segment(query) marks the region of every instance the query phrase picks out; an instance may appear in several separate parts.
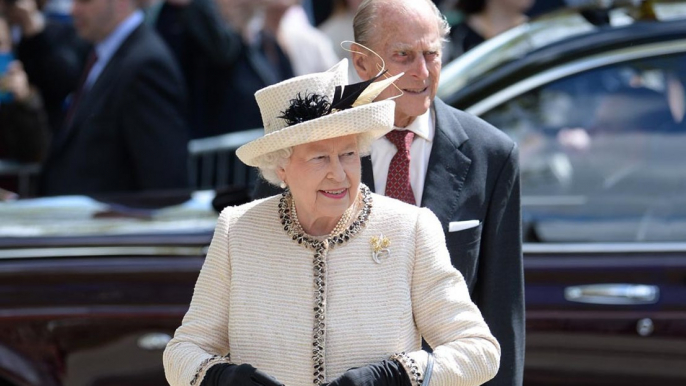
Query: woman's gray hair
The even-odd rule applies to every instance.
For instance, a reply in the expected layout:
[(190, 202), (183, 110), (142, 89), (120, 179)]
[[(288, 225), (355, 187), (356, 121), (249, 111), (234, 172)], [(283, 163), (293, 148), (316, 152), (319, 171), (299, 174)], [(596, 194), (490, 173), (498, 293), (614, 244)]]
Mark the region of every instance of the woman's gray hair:
[[(255, 162), (262, 178), (271, 184), (279, 187), (282, 182), (277, 172), (278, 169), (287, 165), (293, 152), (293, 147), (287, 147), (289, 148), (280, 149), (263, 155), (256, 158)], [(376, 138), (370, 133), (361, 133), (357, 135), (357, 144), (360, 157), (365, 156), (370, 154), (372, 144)]]
[(277, 173), (278, 169), (287, 165), (292, 154), (293, 149), (291, 146), (286, 148), (277, 150), (257, 157), (254, 161), (262, 178), (271, 184), (276, 186), (280, 185), (282, 181)]
[[(397, 0), (364, 0), (359, 6), (353, 21), (354, 36), (355, 42), (359, 43), (368, 47), (372, 45), (373, 36), (375, 35), (375, 28), (378, 24), (376, 21), (380, 14), (379, 10), (385, 6), (389, 6), (397, 8), (398, 4)], [(425, 2), (431, 9), (436, 17), (439, 33), (443, 41), (447, 41), (447, 38), (450, 32), (450, 25), (445, 17), (432, 0), (420, 0)], [(405, 7), (401, 7), (401, 12), (413, 12)]]

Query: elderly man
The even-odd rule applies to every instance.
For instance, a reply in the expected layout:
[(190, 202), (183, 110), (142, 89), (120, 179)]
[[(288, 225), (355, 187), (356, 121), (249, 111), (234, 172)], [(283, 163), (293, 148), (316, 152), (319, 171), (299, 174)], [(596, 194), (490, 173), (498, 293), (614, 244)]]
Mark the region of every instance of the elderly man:
[(160, 38), (143, 23), (144, 16), (136, 7), (134, 0), (75, 0), (72, 11), (75, 26), (79, 35), (95, 46), (86, 63), (80, 84), (72, 96), (61, 127), (55, 135), (42, 180), (42, 193), (49, 195), (74, 194), (96, 194), (186, 187), (187, 183), (186, 163), (188, 134), (184, 114), (187, 102), (181, 74), (170, 53)]
[[(524, 359), (524, 312), (520, 201), (517, 146), (506, 135), (480, 119), (451, 107), (435, 97), (441, 69), (442, 43), (449, 31), (447, 23), (431, 0), (366, 0), (360, 6), (354, 20), (355, 40), (359, 45), (353, 45), (353, 63), (362, 80), (369, 79), (378, 73), (382, 57), (390, 75), (405, 73), (395, 84), (403, 93), (396, 100), (394, 131), (374, 143), (366, 167), (363, 161), (363, 181), (378, 193), (431, 209), (441, 221), (453, 264), (465, 277), (473, 298), (502, 348), (501, 366), (498, 375), (487, 385), (521, 385)], [(390, 87), (381, 94), (380, 99), (401, 92)], [(370, 53), (360, 44), (379, 54)]]

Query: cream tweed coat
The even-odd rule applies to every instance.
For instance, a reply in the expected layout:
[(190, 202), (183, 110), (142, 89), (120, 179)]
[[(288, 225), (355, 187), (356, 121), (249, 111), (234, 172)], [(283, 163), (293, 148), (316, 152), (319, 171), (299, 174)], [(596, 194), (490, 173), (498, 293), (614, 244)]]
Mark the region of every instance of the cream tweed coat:
[[(393, 199), (372, 194), (373, 202), (370, 216), (364, 228), (348, 242), (327, 252), (325, 372), (327, 383), (351, 368), (387, 359), (395, 352), (406, 352), (415, 360), (422, 375), (429, 355), (421, 349), (421, 336), (434, 348), (435, 363), (430, 386), (480, 385), (492, 378), (499, 368), (500, 348), (477, 308), (471, 301), (462, 275), (452, 267), (439, 221), (430, 210), (405, 204)], [(309, 386), (313, 384), (313, 345), (314, 305), (313, 252), (288, 237), (278, 218), (279, 195), (236, 207), (227, 208), (221, 214), (188, 311), (164, 353), (164, 365), (167, 379), (171, 386), (199, 385), (209, 367), (230, 357), (231, 363), (248, 363), (276, 378), (287, 386)], [(373, 260), (371, 238), (381, 234), (390, 240), (390, 256), (377, 263)]]

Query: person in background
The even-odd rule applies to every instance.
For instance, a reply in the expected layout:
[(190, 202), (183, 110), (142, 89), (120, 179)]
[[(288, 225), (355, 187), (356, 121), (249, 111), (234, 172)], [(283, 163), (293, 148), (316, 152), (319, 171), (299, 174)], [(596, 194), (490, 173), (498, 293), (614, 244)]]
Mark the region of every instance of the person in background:
[(52, 134), (59, 130), (65, 115), (68, 96), (76, 89), (90, 45), (78, 36), (72, 24), (46, 17), (41, 10), (42, 3), (35, 0), (17, 0), (15, 1), (0, 1), (5, 4), (5, 9), (8, 20), (17, 33), (18, 41), (15, 45), (15, 51), (18, 59), (23, 65), (30, 83), (39, 91), (43, 99)]
[[(322, 32), (326, 34), (333, 43), (334, 49), (337, 55), (341, 59), (346, 58), (350, 59), (349, 44), (343, 42), (350, 42), (354, 40), (354, 35), (352, 27), (352, 21), (361, 0), (334, 0), (334, 10), (329, 17), (322, 23), (318, 27)], [(356, 72), (353, 66), (350, 66), (350, 70), (349, 79), (359, 80)]]
[(451, 28), (449, 42), (446, 48), (446, 54), (443, 59), (445, 63), (472, 49), (479, 44), (507, 30), (526, 22), (528, 18), (526, 11), (534, 4), (534, 0), (461, 0), (455, 6), (462, 14), (463, 20)]
[(146, 21), (162, 38), (172, 52), (183, 73), (189, 98), (189, 125), (191, 138), (199, 138), (222, 134), (231, 131), (231, 127), (224, 125), (218, 127), (211, 123), (217, 120), (209, 116), (208, 107), (218, 102), (212, 98), (211, 91), (217, 87), (212, 68), (226, 68), (226, 73), (240, 59), (242, 48), (242, 39), (240, 33), (224, 21), (214, 0), (139, 0), (139, 5), (146, 15)]
[(173, 53), (183, 72), (190, 98), (190, 138), (205, 138), (259, 127), (261, 123), (259, 111), (252, 95), (261, 88), (293, 76), (293, 67), (290, 59), (278, 37), (281, 18), (294, 0), (138, 0), (139, 6), (146, 12), (146, 23), (155, 29)]
[[(264, 136), (237, 149), (237, 157), (247, 165), (258, 167), (270, 183), (289, 188), (283, 194), (222, 210), (188, 310), (163, 355), (165, 374), (170, 386), (264, 386), (297, 385), (360, 386), (479, 385), (491, 378), (498, 370), (499, 347), (469, 296), (463, 276), (451, 266), (440, 223), (431, 211), (374, 194), (361, 182), (360, 155), (367, 153), (372, 142), (392, 129), (395, 102), (388, 100), (372, 102), (383, 87), (388, 87), (393, 78), (388, 79), (373, 92), (361, 85), (347, 85), (347, 59), (328, 71), (297, 77), (260, 90), (255, 95), (263, 118)], [(432, 355), (420, 348), (422, 335), (435, 349)], [(345, 91), (346, 98), (334, 98), (334, 92), (344, 86), (346, 90), (359, 90), (359, 94)]]
[(60, 130), (53, 137), (50, 152), (46, 160), (41, 181), (41, 192), (46, 195), (123, 193), (136, 191), (184, 188), (188, 187), (187, 160), (186, 91), (181, 73), (165, 44), (143, 21), (143, 13), (137, 9), (134, 0), (75, 0), (72, 11), (74, 24), (80, 36), (94, 46), (90, 52), (78, 86), (72, 97)]
[[(431, 209), (441, 221), (453, 265), (464, 275), (472, 298), (502, 347), (501, 366), (497, 375), (488, 385), (521, 385), (523, 380), (525, 331), (524, 306), (524, 290), (518, 150), (517, 145), (505, 134), (481, 119), (450, 107), (436, 97), (442, 63), (442, 41), (448, 34), (449, 26), (435, 5), (430, 0), (364, 0), (360, 6), (354, 20), (355, 41), (353, 63), (362, 80), (372, 79), (384, 61), (391, 76), (405, 73), (396, 83), (402, 94), (396, 100), (394, 131), (373, 143), (370, 158), (364, 158), (362, 164), (362, 180), (377, 193), (401, 199), (411, 204)], [(386, 88), (380, 98), (400, 94), (396, 88)], [(363, 47), (364, 45), (378, 54), (379, 58)]]
[(339, 59), (334, 50), (334, 45), (327, 35), (311, 25), (300, 0), (278, 0), (270, 3), (267, 7), (265, 20), (276, 30), (276, 35), (280, 45), (286, 52), (292, 65), (295, 75), (303, 75), (316, 72), (321, 72), (333, 66)]
[[(9, 25), (6, 19), (0, 13), (0, 159), (16, 161), (24, 163), (41, 163), (46, 155), (48, 142), (50, 137), (46, 113), (39, 93), (36, 88), (30, 85), (21, 61), (12, 60), (13, 56), (11, 35)], [(2, 184), (5, 188), (12, 189), (16, 187)]]
[(334, 44), (334, 48), (337, 54), (340, 59), (350, 57), (350, 53), (339, 44), (344, 41), (352, 41), (354, 38), (352, 23), (353, 19), (361, 0), (333, 0), (334, 8), (330, 16), (317, 27), (328, 36)]
[(237, 56), (232, 63), (211, 65), (207, 67), (208, 87), (205, 88), (205, 119), (209, 136), (244, 130), (259, 128), (262, 124), (259, 109), (253, 95), (257, 90), (293, 77), (293, 68), (289, 58), (279, 43), (274, 31), (264, 28), (265, 11), (268, 0), (216, 0), (220, 14), (227, 26), (237, 33), (240, 39), (240, 48)]

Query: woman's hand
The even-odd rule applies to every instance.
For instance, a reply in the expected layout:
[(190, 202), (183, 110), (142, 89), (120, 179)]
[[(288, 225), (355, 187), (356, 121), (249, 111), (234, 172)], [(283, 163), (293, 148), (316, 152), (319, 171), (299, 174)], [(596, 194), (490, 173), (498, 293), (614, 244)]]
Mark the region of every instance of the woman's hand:
[(12, 24), (18, 25), (21, 29), (23, 38), (25, 38), (33, 36), (41, 32), (45, 29), (45, 18), (39, 8), (36, 0), (16, 0), (7, 7), (7, 14)]
[(200, 386), (285, 386), (273, 377), (263, 372), (248, 364), (242, 364), (240, 365), (223, 363), (212, 366), (207, 372)]
[(5, 75), (0, 80), (0, 90), (8, 92), (12, 94), (15, 101), (22, 102), (30, 98), (31, 92), (27, 75), (20, 61), (15, 61), (11, 62)]
[(403, 367), (395, 361), (385, 360), (384, 361), (357, 368), (350, 369), (339, 377), (326, 385), (328, 386), (410, 386), (411, 382)]

